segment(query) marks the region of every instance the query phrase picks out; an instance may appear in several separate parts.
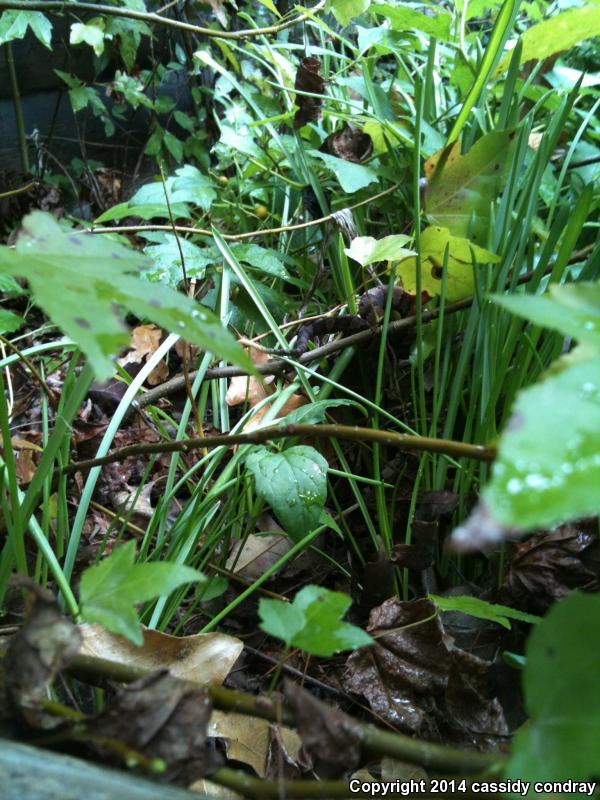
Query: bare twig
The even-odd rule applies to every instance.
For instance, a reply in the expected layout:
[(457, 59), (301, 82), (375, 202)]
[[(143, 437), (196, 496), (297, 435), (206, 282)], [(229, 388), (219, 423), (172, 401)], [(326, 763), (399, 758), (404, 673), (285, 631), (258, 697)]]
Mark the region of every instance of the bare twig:
[(320, 0), (308, 13), (301, 14), (287, 21), (266, 27), (246, 29), (237, 31), (223, 31), (199, 26), (149, 12), (144, 12), (122, 6), (113, 6), (82, 2), (64, 2), (64, 0), (0, 0), (0, 10), (14, 9), (24, 11), (59, 12), (86, 12), (96, 15), (100, 14), (135, 19), (151, 24), (156, 24), (177, 29), (189, 31), (199, 36), (235, 40), (240, 40), (274, 34), (305, 21), (324, 7), (324, 0)]

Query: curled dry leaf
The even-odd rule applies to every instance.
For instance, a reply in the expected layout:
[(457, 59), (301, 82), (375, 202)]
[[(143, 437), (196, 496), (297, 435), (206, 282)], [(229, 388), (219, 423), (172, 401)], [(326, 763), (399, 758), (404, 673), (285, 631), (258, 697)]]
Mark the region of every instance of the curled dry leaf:
[(80, 629), (82, 638), (80, 653), (86, 655), (136, 667), (147, 670), (168, 669), (173, 676), (202, 685), (210, 684), (221, 685), (243, 649), (243, 643), (235, 637), (219, 633), (200, 634), (183, 637), (176, 637), (143, 627), (144, 644), (138, 647), (122, 637), (112, 634), (100, 625), (81, 625)]
[(284, 686), (285, 699), (295, 712), (298, 724), (298, 730), (302, 744), (302, 752), (310, 761), (316, 774), (322, 778), (334, 778), (357, 768), (362, 756), (362, 739), (360, 725), (354, 720), (339, 710), (329, 707), (312, 696), (309, 692), (290, 681), (286, 680)]
[(52, 594), (32, 584), (27, 583), (31, 593), (32, 605), (23, 627), (10, 641), (3, 661), (4, 687), (7, 708), (29, 725), (38, 728), (51, 729), (61, 724), (61, 720), (44, 712), (41, 707), (44, 701), (48, 699), (48, 688), (60, 670), (68, 666), (80, 647), (80, 634), (76, 626), (62, 614)]
[(434, 604), (428, 599), (405, 602), (392, 598), (371, 611), (367, 630), (377, 641), (372, 647), (357, 651), (349, 657), (344, 683), (348, 690), (364, 696), (376, 714), (403, 732), (433, 741), (440, 741), (483, 749), (495, 748), (509, 734), (499, 701), (488, 699), (485, 684), (489, 664), (455, 647), (446, 636)]
[[(321, 63), (319, 59), (314, 57), (306, 57), (301, 61), (296, 74), (295, 85), (296, 91), (307, 92), (314, 94), (323, 94), (325, 90), (325, 81), (321, 75)], [(322, 98), (302, 95), (296, 95), (296, 103), (298, 107), (294, 117), (294, 128), (300, 128), (309, 122), (319, 120), (322, 106)]]
[(263, 535), (251, 534), (244, 539), (234, 544), (226, 565), (227, 569), (249, 580), (255, 580), (290, 550), (294, 543), (290, 536), (283, 534)]
[(207, 741), (207, 729), (211, 711), (211, 702), (207, 692), (175, 677), (165, 670), (151, 674), (119, 690), (108, 708), (92, 722), (93, 729), (92, 746), (101, 753), (107, 750), (101, 739), (121, 742), (150, 759), (164, 759), (167, 770), (161, 774), (161, 779), (186, 785), (212, 771), (219, 765), (217, 755)]

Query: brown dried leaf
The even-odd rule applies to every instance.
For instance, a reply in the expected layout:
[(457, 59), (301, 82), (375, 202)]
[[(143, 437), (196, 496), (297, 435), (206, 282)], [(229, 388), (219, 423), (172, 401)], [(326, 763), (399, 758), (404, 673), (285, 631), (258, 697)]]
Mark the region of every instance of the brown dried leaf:
[[(238, 405), (247, 401), (250, 408), (254, 407), (258, 403), (266, 397), (273, 393), (274, 388), (268, 385), (274, 381), (274, 376), (257, 377), (253, 376), (236, 376), (231, 379), (226, 396), (226, 402), (229, 407)], [(259, 366), (266, 364), (270, 359), (269, 355), (263, 351), (253, 348), (249, 348), (248, 351), (254, 365)]]
[(79, 627), (83, 638), (79, 653), (149, 670), (167, 669), (176, 677), (202, 685), (210, 684), (219, 685), (224, 681), (243, 649), (243, 643), (235, 637), (219, 633), (200, 634), (184, 637), (176, 637), (147, 628), (143, 628), (144, 642), (140, 647), (133, 645), (130, 641), (111, 633), (99, 625), (83, 625)]
[[(325, 90), (325, 81), (320, 73), (322, 64), (317, 57), (306, 57), (301, 61), (296, 74), (295, 87), (297, 91), (309, 92), (313, 94), (323, 94)], [(310, 97), (303, 95), (296, 95), (297, 110), (294, 117), (294, 127), (299, 128), (311, 121), (317, 121), (320, 116), (322, 105), (322, 98)]]
[(289, 551), (294, 544), (288, 535), (283, 534), (265, 535), (250, 534), (245, 539), (235, 543), (226, 564), (227, 569), (250, 580), (256, 580), (269, 568)]
[(151, 323), (146, 325), (140, 325), (134, 328), (131, 335), (131, 348), (127, 354), (118, 360), (121, 366), (131, 363), (140, 363), (159, 348), (163, 331), (159, 328)]
[(163, 670), (151, 674), (119, 690), (107, 710), (93, 721), (93, 747), (101, 752), (107, 751), (100, 740), (105, 739), (121, 742), (150, 759), (163, 759), (168, 767), (160, 777), (166, 781), (187, 784), (214, 770), (217, 765), (214, 751), (207, 746), (207, 729), (211, 711), (211, 702), (207, 692), (177, 678)]
[(307, 691), (287, 679), (284, 684), (285, 699), (295, 712), (298, 724), (298, 730), (302, 744), (302, 751), (310, 760), (317, 775), (322, 778), (333, 778), (355, 769), (361, 761), (362, 753), (362, 739), (360, 725), (353, 719), (337, 709), (333, 709), (316, 699)]
[(515, 545), (511, 557), (498, 602), (537, 614), (544, 614), (549, 607), (563, 598), (574, 589), (596, 591), (600, 589), (598, 556), (600, 547), (596, 533), (597, 524), (596, 520), (589, 522), (565, 524), (552, 533), (542, 533)]
[(42, 704), (48, 697), (48, 688), (60, 670), (66, 667), (76, 654), (80, 645), (80, 635), (76, 626), (62, 614), (52, 594), (31, 583), (27, 583), (33, 602), (25, 623), (18, 633), (11, 639), (3, 660), (4, 686), (8, 707), (15, 711), (18, 716), (29, 725), (38, 728), (50, 729), (58, 726), (62, 721), (40, 709)]
[(350, 124), (346, 123), (341, 130), (331, 134), (327, 138), (319, 150), (351, 162), (359, 164), (371, 156), (373, 147), (371, 137), (358, 128)]
[(482, 687), (489, 664), (454, 647), (446, 637), (434, 604), (427, 599), (404, 602), (392, 597), (371, 612), (367, 630), (377, 641), (373, 646), (353, 653), (347, 661), (347, 671), (344, 683), (347, 689), (365, 697), (376, 714), (404, 732), (421, 738), (483, 748), (496, 746), (499, 739), (508, 734), (501, 707), (497, 700), (489, 700)]

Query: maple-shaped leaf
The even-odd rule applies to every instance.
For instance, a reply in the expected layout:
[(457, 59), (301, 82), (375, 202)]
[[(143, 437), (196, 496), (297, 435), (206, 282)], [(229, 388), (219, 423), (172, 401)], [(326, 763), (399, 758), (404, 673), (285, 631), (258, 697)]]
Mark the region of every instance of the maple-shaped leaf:
[(81, 578), (80, 589), (81, 614), (85, 622), (99, 623), (113, 633), (124, 636), (137, 645), (143, 644), (142, 628), (134, 605), (168, 594), (183, 584), (206, 579), (202, 573), (186, 565), (166, 562), (135, 563), (135, 541), (131, 540), (117, 549), (99, 563), (85, 570)]
[(140, 278), (140, 270), (149, 265), (148, 259), (136, 251), (110, 239), (64, 228), (48, 213), (34, 211), (26, 217), (15, 249), (0, 246), (0, 274), (22, 277), (28, 281), (35, 301), (60, 328), (75, 341), (88, 358), (99, 382), (110, 378), (114, 370), (112, 357), (129, 342), (129, 335), (116, 310), (120, 307), (152, 321), (164, 329), (178, 333), (185, 339), (219, 356), (252, 371), (250, 360), (213, 313), (184, 295), (166, 286), (158, 287)]
[(270, 599), (261, 598), (259, 605), (260, 627), (269, 634), (284, 641), (289, 646), (298, 647), (313, 655), (326, 657), (345, 650), (352, 650), (372, 644), (373, 640), (363, 629), (341, 620), (351, 604), (351, 598), (342, 593), (331, 591), (317, 585), (308, 585), (296, 594), (293, 603)]
[[(446, 282), (446, 298), (448, 302), (453, 302), (473, 295), (474, 287), (473, 262), (477, 265), (492, 263), (496, 263), (500, 260), (498, 256), (474, 244), (467, 239), (451, 235), (447, 228), (432, 226), (422, 232), (420, 241), (421, 259), (421, 290), (427, 292), (430, 297), (440, 295), (445, 251), (448, 246), (448, 266)], [(416, 270), (417, 258), (412, 257), (401, 260), (396, 269), (405, 290), (415, 294), (417, 287)]]

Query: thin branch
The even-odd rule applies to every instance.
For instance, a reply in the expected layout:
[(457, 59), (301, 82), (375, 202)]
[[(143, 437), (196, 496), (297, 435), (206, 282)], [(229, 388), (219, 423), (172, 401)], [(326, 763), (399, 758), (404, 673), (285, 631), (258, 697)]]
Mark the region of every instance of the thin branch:
[(330, 425), (289, 424), (280, 426), (271, 426), (246, 433), (184, 439), (177, 441), (132, 445), (118, 449), (103, 457), (73, 462), (62, 469), (62, 474), (67, 474), (120, 461), (130, 456), (174, 452), (188, 452), (209, 447), (257, 444), (267, 441), (296, 436), (321, 439), (341, 439), (366, 442), (375, 442), (400, 449), (441, 453), (458, 458), (465, 457), (488, 462), (494, 460), (496, 453), (495, 448), (469, 444), (457, 441), (431, 438), (355, 426)]
[(64, 0), (43, 0), (39, 2), (35, 0), (0, 0), (0, 10), (11, 10), (51, 12), (78, 12), (130, 18), (145, 22), (188, 31), (200, 36), (233, 40), (242, 40), (248, 38), (274, 34), (307, 20), (324, 7), (324, 0), (320, 0), (308, 13), (301, 14), (285, 22), (261, 28), (246, 29), (237, 31), (220, 31), (215, 29), (202, 27), (149, 12), (138, 11), (131, 8), (113, 6), (82, 2), (64, 2)]
[[(375, 202), (381, 198), (392, 193), (401, 185), (397, 183), (376, 194), (338, 211), (323, 217), (306, 222), (271, 228), (266, 228), (238, 234), (229, 234), (221, 233), (222, 238), (228, 241), (239, 241), (260, 236), (272, 235), (306, 229), (332, 220), (342, 211), (351, 211), (355, 209)], [(95, 227), (78, 231), (89, 233), (99, 234), (110, 233), (134, 233), (152, 231), (165, 231), (208, 236), (212, 237), (212, 230), (187, 226), (164, 224), (151, 224), (147, 225), (137, 225), (102, 227)]]
[[(380, 337), (382, 328), (378, 327), (366, 329), (345, 337), (340, 338), (305, 353), (298, 359), (298, 363), (305, 364), (320, 360), (349, 347), (362, 344), (370, 339)], [(178, 376), (146, 392), (135, 400), (133, 405), (137, 409), (142, 409), (163, 397), (176, 393), (185, 385), (183, 376)], [(275, 375), (283, 373), (290, 368), (290, 363), (274, 358), (265, 364), (254, 366), (257, 373), (265, 375)], [(206, 369), (205, 380), (249, 375), (247, 371), (236, 367)], [(416, 326), (416, 315), (390, 322), (387, 329), (387, 335), (394, 335)], [(468, 308), (474, 303), (474, 297), (469, 297), (455, 303), (445, 306), (444, 314), (452, 314)], [(594, 250), (595, 245), (591, 244), (574, 253), (568, 263), (576, 263)], [(440, 308), (422, 312), (422, 322), (426, 323), (434, 320), (440, 315)], [(516, 282), (518, 286), (526, 283), (534, 277), (535, 269), (520, 276)], [(400, 367), (408, 366), (410, 361), (399, 362)], [(197, 374), (197, 371), (190, 373), (190, 379), (194, 379)], [(544, 274), (550, 274), (552, 267), (549, 267)], [(505, 287), (509, 289), (509, 281)]]
[[(483, 753), (475, 751), (464, 751), (453, 747), (431, 743), (398, 733), (386, 731), (373, 725), (356, 722), (359, 734), (366, 753), (377, 757), (388, 756), (397, 760), (420, 765), (428, 770), (445, 773), (467, 774), (480, 774), (501, 764), (507, 758), (501, 753)], [(221, 686), (208, 686), (207, 690), (216, 709), (257, 717), (280, 724), (295, 725), (295, 716), (291, 709), (275, 699), (238, 692)], [(130, 683), (145, 676), (149, 671), (136, 666), (113, 662), (78, 653), (67, 671), (93, 683), (101, 679)]]

